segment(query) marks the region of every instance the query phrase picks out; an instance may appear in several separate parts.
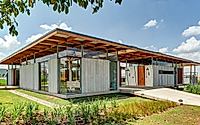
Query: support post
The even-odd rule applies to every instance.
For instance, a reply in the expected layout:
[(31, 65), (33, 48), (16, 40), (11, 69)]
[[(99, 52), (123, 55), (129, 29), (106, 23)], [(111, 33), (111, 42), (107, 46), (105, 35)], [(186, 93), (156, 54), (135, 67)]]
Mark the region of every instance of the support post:
[(127, 82), (128, 84), (129, 87), (128, 77), (127, 69), (128, 67), (127, 60), (126, 58), (126, 62), (125, 75), (125, 82)]
[(116, 51), (117, 63), (117, 90), (119, 90), (120, 84), (120, 62), (118, 56), (118, 50)]
[(83, 73), (82, 68), (82, 60), (84, 57), (84, 47), (85, 46), (81, 45), (81, 54), (80, 67), (80, 93), (82, 94), (83, 93), (82, 86), (83, 86), (82, 83), (83, 74), (82, 71)]
[(192, 65), (190, 65), (190, 84), (192, 84)]
[(193, 76), (194, 80), (194, 84), (197, 84), (196, 75), (197, 77), (196, 72), (196, 66), (194, 64), (194, 72)]
[(106, 58), (108, 61), (108, 50), (106, 50)]
[(28, 65), (28, 60), (26, 55), (26, 65)]
[(57, 51), (56, 49), (57, 54), (56, 52), (57, 65), (57, 93), (60, 93), (60, 66), (59, 53), (59, 47), (57, 44)]
[(33, 56), (34, 56), (34, 63), (36, 63), (36, 61), (35, 52)]

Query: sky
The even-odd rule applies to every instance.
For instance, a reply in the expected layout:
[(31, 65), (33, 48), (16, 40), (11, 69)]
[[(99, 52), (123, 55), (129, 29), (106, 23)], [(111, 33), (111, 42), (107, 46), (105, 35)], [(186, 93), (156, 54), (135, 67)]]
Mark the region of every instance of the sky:
[(0, 31), (0, 59), (2, 59), (10, 54), (41, 36), (45, 33), (55, 28), (60, 28), (77, 32), (102, 38), (147, 49), (174, 55), (200, 62), (200, 16), (199, 12), (200, 8), (200, 1), (198, 0), (175, 0), (123, 0), (121, 5), (115, 4), (114, 1), (105, 0), (103, 8), (96, 14), (92, 14), (91, 5), (86, 10), (74, 4), (70, 9), (70, 14), (61, 14), (53, 11), (52, 7), (49, 7), (39, 2), (37, 4), (31, 11), (31, 15), (22, 14), (16, 18), (19, 24), (17, 28), (19, 35), (15, 37), (9, 36), (7, 27)]

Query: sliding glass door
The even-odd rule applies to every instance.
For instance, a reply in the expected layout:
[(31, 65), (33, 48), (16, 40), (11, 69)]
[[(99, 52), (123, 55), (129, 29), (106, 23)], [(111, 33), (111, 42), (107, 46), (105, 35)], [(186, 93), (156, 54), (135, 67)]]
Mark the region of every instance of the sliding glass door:
[(65, 58), (60, 58), (60, 93), (63, 94), (76, 93), (80, 93), (80, 58), (68, 57), (63, 57)]
[(42, 91), (48, 91), (48, 81), (49, 83), (48, 76), (49, 75), (48, 68), (48, 63), (46, 60), (45, 62), (41, 62), (39, 66), (40, 70), (40, 82), (39, 89)]
[(117, 90), (117, 62), (115, 61), (111, 61), (110, 64), (110, 90)]

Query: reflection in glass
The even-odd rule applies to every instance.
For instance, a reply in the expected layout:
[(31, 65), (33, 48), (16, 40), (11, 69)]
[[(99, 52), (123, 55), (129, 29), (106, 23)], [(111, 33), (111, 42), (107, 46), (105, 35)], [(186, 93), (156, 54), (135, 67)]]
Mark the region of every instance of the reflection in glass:
[(41, 91), (48, 91), (48, 62), (47, 61), (45, 62), (41, 62), (40, 65), (40, 86), (39, 86)]
[(60, 58), (60, 92), (61, 94), (74, 93), (80, 93), (80, 60), (79, 58), (67, 57), (63, 57), (65, 58)]

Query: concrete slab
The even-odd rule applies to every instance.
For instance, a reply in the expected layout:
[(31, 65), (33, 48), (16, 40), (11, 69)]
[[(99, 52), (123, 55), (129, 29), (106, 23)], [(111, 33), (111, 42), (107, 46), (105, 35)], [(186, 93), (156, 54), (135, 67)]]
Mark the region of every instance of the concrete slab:
[(18, 89), (20, 87), (18, 86), (0, 86), (0, 90), (11, 89)]
[[(157, 89), (148, 90), (136, 91), (134, 93), (135, 95), (144, 97), (154, 99), (167, 100), (179, 103), (190, 105), (200, 106), (200, 95), (198, 95), (194, 94), (181, 91), (173, 89), (167, 88), (159, 88)], [(182, 100), (182, 102), (179, 101)]]

